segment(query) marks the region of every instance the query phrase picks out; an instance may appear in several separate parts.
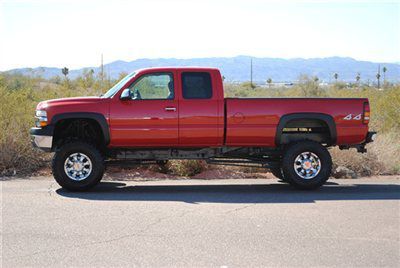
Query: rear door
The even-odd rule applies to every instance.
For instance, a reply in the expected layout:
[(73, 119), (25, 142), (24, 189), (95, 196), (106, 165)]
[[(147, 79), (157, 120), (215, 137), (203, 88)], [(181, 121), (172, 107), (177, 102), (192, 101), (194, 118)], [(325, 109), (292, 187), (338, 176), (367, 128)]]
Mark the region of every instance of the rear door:
[(221, 98), (218, 94), (212, 73), (205, 71), (191, 71), (179, 70), (178, 73), (180, 90), (179, 111), (179, 145), (191, 147), (212, 146), (222, 145), (223, 134), (218, 127), (221, 122), (221, 116), (223, 116), (223, 104)]
[(110, 107), (110, 126), (112, 138), (111, 146), (126, 147), (141, 147), (174, 146), (178, 145), (178, 101), (175, 95), (175, 82), (176, 72), (151, 72), (140, 75), (129, 87), (131, 92), (132, 99), (128, 100), (121, 100), (118, 98), (114, 100)]

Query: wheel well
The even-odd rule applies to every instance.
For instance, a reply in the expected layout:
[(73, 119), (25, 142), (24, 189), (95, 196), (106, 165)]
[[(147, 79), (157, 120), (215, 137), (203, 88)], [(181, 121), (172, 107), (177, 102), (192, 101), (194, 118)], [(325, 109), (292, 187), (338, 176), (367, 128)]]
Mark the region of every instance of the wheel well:
[(298, 141), (303, 140), (309, 140), (324, 144), (330, 145), (334, 143), (335, 137), (334, 133), (332, 133), (332, 126), (330, 126), (328, 122), (323, 119), (319, 118), (298, 118), (294, 118), (286, 120), (277, 130), (281, 131), (277, 133), (277, 144), (287, 144)]
[(100, 149), (105, 147), (105, 143), (104, 134), (100, 125), (97, 121), (93, 119), (79, 118), (71, 118), (69, 119), (64, 119), (60, 120), (55, 124), (53, 142), (53, 147), (58, 147), (67, 142), (73, 140), (77, 140), (86, 141), (91, 143), (95, 145)]

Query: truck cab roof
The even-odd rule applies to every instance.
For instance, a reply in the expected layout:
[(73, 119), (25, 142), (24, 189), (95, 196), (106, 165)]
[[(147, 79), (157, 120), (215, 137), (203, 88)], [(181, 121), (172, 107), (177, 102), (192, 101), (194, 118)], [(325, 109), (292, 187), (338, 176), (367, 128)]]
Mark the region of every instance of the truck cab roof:
[(167, 66), (163, 67), (153, 67), (143, 68), (136, 70), (137, 73), (141, 72), (154, 71), (170, 71), (174, 70), (187, 71), (218, 71), (219, 73), (219, 69), (215, 67), (210, 67), (192, 66)]

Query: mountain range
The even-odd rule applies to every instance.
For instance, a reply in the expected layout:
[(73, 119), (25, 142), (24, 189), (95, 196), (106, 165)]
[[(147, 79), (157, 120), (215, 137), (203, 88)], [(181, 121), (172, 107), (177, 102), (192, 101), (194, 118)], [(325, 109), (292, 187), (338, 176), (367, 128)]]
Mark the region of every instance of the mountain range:
[[(170, 58), (146, 59), (138, 59), (131, 61), (125, 61), (119, 60), (104, 65), (105, 73), (114, 79), (119, 77), (120, 72), (128, 73), (140, 68), (166, 66), (207, 66), (219, 68), (227, 81), (236, 82), (250, 81), (250, 65), (252, 60), (253, 77), (253, 81), (260, 83), (264, 83), (269, 77), (275, 82), (292, 82), (298, 80), (299, 76), (303, 74), (311, 76), (317, 76), (321, 81), (328, 82), (334, 81), (333, 74), (338, 73), (338, 80), (349, 82), (355, 81), (355, 77), (360, 73), (361, 81), (375, 81), (377, 72), (380, 66), (382, 79), (383, 75), (387, 81), (396, 82), (400, 82), (400, 64), (396, 63), (378, 63), (366, 61), (360, 61), (347, 57), (334, 57), (305, 59), (301, 58), (288, 59), (276, 58), (261, 58), (246, 56), (238, 56), (234, 57), (221, 57), (182, 59)], [(5, 73), (18, 74), (48, 78), (58, 76), (62, 76), (61, 68), (51, 67), (23, 68), (5, 71)], [(86, 70), (92, 69), (96, 75), (100, 72), (100, 67), (88, 67), (69, 71), (69, 77), (74, 78), (80, 75)], [(385, 76), (382, 71), (383, 66), (387, 68)]]

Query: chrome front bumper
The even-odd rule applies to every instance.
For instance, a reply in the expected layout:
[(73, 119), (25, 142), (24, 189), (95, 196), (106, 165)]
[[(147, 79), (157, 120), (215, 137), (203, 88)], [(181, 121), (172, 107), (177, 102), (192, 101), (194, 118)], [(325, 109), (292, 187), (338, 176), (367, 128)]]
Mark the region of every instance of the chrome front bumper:
[(31, 135), (32, 141), (35, 147), (42, 149), (51, 149), (52, 147), (52, 143), (53, 137), (51, 136), (45, 136), (35, 135)]
[(32, 128), (30, 129), (31, 141), (33, 146), (47, 152), (51, 151), (52, 147), (53, 139), (53, 128), (48, 126), (49, 127), (39, 128)]

